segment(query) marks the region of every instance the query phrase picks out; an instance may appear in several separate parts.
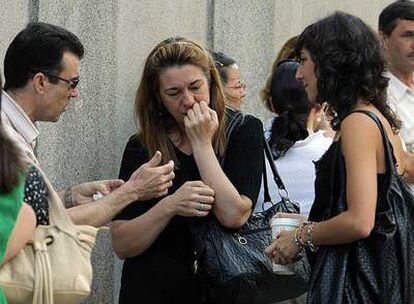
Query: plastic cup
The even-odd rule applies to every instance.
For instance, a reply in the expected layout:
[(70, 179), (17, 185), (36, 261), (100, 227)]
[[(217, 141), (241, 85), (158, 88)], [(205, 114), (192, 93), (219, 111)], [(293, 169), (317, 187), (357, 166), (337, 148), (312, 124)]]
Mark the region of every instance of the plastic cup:
[[(277, 238), (276, 237), (281, 231), (292, 230), (296, 228), (300, 225), (301, 221), (301, 220), (293, 218), (273, 218), (270, 224), (272, 232), (272, 236), (273, 240)], [(294, 275), (295, 273), (296, 262), (291, 264), (283, 265), (277, 264), (273, 262), (273, 271), (278, 274), (285, 275)]]

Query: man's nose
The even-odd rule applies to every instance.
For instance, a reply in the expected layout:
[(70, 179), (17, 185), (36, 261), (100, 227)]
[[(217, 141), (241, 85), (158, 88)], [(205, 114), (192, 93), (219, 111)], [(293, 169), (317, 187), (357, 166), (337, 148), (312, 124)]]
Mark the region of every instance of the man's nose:
[(77, 98), (79, 96), (80, 92), (78, 88), (73, 88), (75, 89), (71, 89), (70, 96), (70, 97), (75, 98)]

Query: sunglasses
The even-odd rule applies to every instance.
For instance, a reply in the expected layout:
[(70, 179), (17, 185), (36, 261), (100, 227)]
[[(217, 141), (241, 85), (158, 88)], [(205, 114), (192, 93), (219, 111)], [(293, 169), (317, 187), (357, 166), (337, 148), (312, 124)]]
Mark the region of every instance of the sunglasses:
[(80, 77), (78, 76), (71, 79), (68, 79), (62, 78), (56, 75), (48, 73), (44, 73), (49, 77), (54, 78), (64, 82), (68, 83), (71, 88), (71, 89), (75, 89), (77, 86), (80, 80)]
[(283, 64), (288, 62), (297, 63), (298, 63), (298, 61), (294, 59), (284, 59), (277, 62), (277, 67), (278, 67)]

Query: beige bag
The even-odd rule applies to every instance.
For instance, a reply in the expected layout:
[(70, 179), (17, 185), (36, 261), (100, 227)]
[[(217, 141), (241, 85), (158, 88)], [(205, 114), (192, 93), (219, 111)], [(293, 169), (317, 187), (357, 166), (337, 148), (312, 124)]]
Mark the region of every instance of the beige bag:
[(49, 226), (36, 226), (33, 237), (17, 256), (0, 268), (0, 284), (4, 291), (9, 304), (25, 304), (29, 303), (38, 304), (69, 304), (78, 303), (89, 295), (92, 281), (92, 268), (90, 259), (97, 232), (97, 228), (90, 226), (73, 225), (60, 199), (43, 172), (42, 174), (49, 191)]

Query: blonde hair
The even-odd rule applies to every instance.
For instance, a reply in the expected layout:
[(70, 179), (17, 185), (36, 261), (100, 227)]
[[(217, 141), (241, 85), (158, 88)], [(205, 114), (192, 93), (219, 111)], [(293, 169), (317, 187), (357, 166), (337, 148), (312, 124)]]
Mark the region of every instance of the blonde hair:
[(206, 48), (197, 42), (184, 38), (179, 37), (175, 38), (170, 38), (159, 43), (151, 52), (146, 60), (141, 80), (136, 95), (134, 112), (137, 123), (140, 127), (139, 137), (148, 150), (150, 156), (158, 150), (162, 153), (163, 161), (174, 160), (177, 164), (177, 157), (173, 146), (167, 135), (170, 130), (178, 129), (177, 123), (164, 106), (159, 94), (160, 84), (159, 79), (160, 75), (165, 69), (176, 66), (180, 66), (190, 64), (200, 68), (205, 75), (209, 84), (210, 102), (209, 106), (216, 111), (219, 122), (219, 127), (213, 138), (213, 148), (216, 153), (220, 155), (224, 155), (225, 145), (225, 97), (219, 74), (214, 65), (214, 62)]

